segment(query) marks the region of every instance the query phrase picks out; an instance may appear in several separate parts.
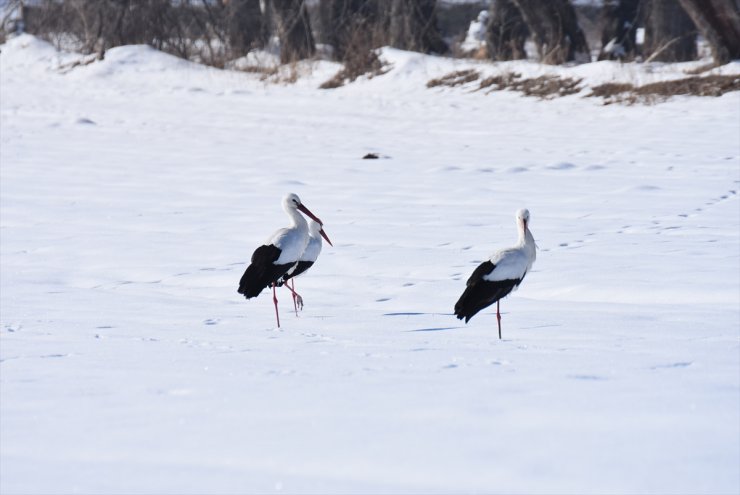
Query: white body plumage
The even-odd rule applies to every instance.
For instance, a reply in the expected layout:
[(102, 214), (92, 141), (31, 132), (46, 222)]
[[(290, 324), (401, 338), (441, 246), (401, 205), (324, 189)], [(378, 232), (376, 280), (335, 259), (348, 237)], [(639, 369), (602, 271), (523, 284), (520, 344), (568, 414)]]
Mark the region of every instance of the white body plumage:
[(522, 280), (526, 274), (531, 268), (536, 258), (536, 246), (535, 241), (531, 233), (525, 224), (528, 222), (529, 214), (528, 210), (520, 210), (517, 214), (519, 239), (516, 246), (495, 252), (489, 259), (495, 267), (489, 274), (483, 276), (483, 279), (489, 281), (496, 281), (517, 279)]

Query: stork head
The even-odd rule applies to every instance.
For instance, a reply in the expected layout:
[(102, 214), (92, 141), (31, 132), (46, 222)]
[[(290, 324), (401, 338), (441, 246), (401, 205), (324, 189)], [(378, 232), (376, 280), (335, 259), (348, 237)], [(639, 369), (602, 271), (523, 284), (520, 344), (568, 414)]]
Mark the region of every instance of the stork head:
[(319, 227), (318, 232), (329, 244), (333, 246), (327, 235), (323, 230), (323, 222), (311, 212), (308, 208), (304, 206), (297, 194), (293, 193), (288, 193), (283, 199), (283, 207), (287, 212), (290, 209), (297, 210), (303, 213), (316, 223)]
[(516, 215), (517, 223), (523, 225), (521, 226), (525, 229), (529, 228), (528, 227), (530, 216), (530, 212), (526, 209), (521, 209), (516, 212)]
[(318, 237), (319, 235), (325, 239), (329, 244), (333, 246), (326, 233), (323, 229), (323, 226), (319, 223), (313, 220), (309, 221), (309, 232), (312, 237)]
[(314, 237), (318, 235), (322, 229), (322, 225), (313, 220), (308, 221), (309, 227), (309, 233)]
[(292, 209), (296, 209), (303, 204), (296, 193), (291, 193), (286, 195), (283, 199), (283, 205), (285, 209), (291, 208)]

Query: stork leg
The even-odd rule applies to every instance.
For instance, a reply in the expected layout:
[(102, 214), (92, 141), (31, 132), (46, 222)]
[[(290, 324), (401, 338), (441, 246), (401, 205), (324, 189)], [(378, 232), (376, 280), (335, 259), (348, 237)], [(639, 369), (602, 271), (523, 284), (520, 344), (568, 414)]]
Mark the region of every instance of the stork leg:
[[(294, 279), (290, 279), (285, 282), (284, 286), (290, 290), (292, 295), (295, 311), (298, 316), (298, 309), (303, 309), (303, 300), (301, 296), (294, 290), (295, 284)], [(291, 280), (293, 285), (291, 288), (290, 284)]]
[(273, 300), (275, 308), (276, 319), (277, 321), (277, 327), (280, 328), (280, 324), (278, 308), (278, 300), (276, 294), (276, 283), (273, 282), (272, 286), (273, 290)]
[(496, 316), (497, 316), (498, 327), (499, 339), (501, 339), (501, 324), (500, 305), (500, 301), (501, 300), (497, 301), (497, 312)]
[(292, 292), (297, 303), (297, 307), (302, 310), (303, 308), (303, 300), (301, 296), (295, 291), (295, 278), (293, 278), (292, 280), (291, 278), (292, 284)]
[(289, 280), (285, 285), (290, 289), (292, 297), (294, 304), (294, 309), (297, 317), (298, 316), (297, 299), (296, 297), (297, 295), (294, 288), (295, 285), (293, 281), (292, 287), (287, 283), (292, 281), (292, 280)]

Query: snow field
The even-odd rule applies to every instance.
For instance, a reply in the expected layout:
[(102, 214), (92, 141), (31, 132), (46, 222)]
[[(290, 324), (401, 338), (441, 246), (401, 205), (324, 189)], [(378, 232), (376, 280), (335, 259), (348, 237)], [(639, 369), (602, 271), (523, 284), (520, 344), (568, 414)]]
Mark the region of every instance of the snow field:
[[(0, 486), (2, 493), (737, 493), (740, 488), (740, 215), (740, 96), (681, 98), (657, 106), (606, 106), (578, 95), (546, 102), (505, 92), (486, 95), (462, 89), (426, 89), (426, 81), (458, 69), (462, 62), (385, 50), (394, 68), (386, 75), (330, 91), (315, 89), (338, 69), (335, 64), (318, 63), (295, 85), (265, 84), (252, 75), (201, 68), (142, 47), (110, 49), (104, 61), (60, 73), (58, 65), (73, 59), (28, 36), (6, 42), (0, 54)], [(246, 302), (235, 290), (253, 249), (286, 221), (279, 199), (294, 191), (323, 222), (335, 247), (326, 246), (314, 267), (296, 282), (307, 306), (296, 318), (288, 291), (280, 293), (282, 329), (276, 329), (269, 295)], [(494, 312), (484, 310), (465, 326), (450, 314), (470, 272), (493, 251), (516, 241), (514, 211), (529, 208), (539, 257), (520, 289), (502, 302), (504, 340), (497, 340)], [(592, 64), (569, 69), (596, 82), (616, 76), (616, 65)], [(642, 77), (679, 77), (682, 67), (656, 66)], [(523, 63), (512, 67), (522, 74), (545, 69)], [(361, 160), (368, 151), (382, 155), (380, 160)]]

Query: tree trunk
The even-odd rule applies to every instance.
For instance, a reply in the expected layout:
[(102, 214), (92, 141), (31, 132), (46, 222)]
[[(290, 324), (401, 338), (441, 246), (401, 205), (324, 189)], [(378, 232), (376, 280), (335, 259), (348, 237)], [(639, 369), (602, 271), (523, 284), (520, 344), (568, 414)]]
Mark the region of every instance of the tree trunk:
[(633, 60), (637, 54), (636, 32), (641, 12), (641, 0), (617, 0), (616, 2), (604, 6), (603, 13), (603, 29), (601, 38), (602, 46), (598, 60)]
[(501, 61), (527, 58), (524, 45), (529, 32), (520, 12), (511, 0), (498, 0), (491, 4), (489, 20), (486, 37), (488, 58)]
[(579, 25), (572, 4), (567, 0), (513, 0), (520, 12), (529, 29), (538, 48), (542, 62), (550, 64), (559, 64), (570, 61), (578, 61), (585, 62), (590, 61), (590, 53), (585, 36)]
[(369, 0), (322, 0), (319, 6), (323, 38), (324, 42), (330, 44), (334, 49), (335, 58), (343, 61), (352, 56), (353, 52), (365, 51), (384, 45), (383, 33), (379, 25), (380, 19), (378, 9), (378, 2)]
[(681, 5), (692, 20), (702, 35), (709, 43), (715, 63), (724, 64), (740, 57), (740, 16), (732, 0), (679, 0)]
[(650, 3), (647, 14), (644, 51), (650, 61), (654, 60), (666, 62), (689, 61), (695, 59), (697, 54), (696, 45), (696, 31), (693, 23), (677, 0), (649, 0)]
[(396, 48), (427, 53), (445, 53), (448, 48), (442, 37), (437, 25), (436, 4), (435, 0), (392, 0), (390, 11), (390, 44)]
[(280, 42), (280, 57), (283, 64), (290, 63), (312, 57), (315, 52), (315, 45), (309, 19), (304, 0), (271, 0), (277, 32)]
[(259, 0), (230, 0), (227, 6), (226, 17), (227, 15), (227, 23), (226, 27), (230, 46), (233, 55), (238, 56), (246, 55), (252, 48), (264, 46), (266, 42), (264, 20), (260, 8), (260, 4)]

